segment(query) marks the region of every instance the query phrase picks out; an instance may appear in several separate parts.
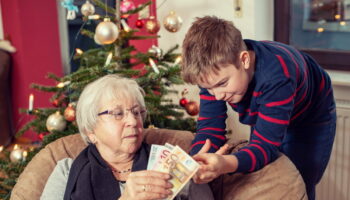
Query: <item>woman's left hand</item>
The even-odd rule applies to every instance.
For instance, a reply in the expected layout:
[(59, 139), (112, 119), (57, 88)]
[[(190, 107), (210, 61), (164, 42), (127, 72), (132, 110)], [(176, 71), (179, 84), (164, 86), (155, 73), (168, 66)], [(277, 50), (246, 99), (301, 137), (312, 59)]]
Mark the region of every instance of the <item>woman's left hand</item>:
[(144, 171), (131, 172), (127, 179), (125, 190), (119, 200), (143, 200), (162, 199), (172, 194), (170, 189), (173, 187), (169, 180), (172, 177), (168, 174), (151, 170), (142, 170)]

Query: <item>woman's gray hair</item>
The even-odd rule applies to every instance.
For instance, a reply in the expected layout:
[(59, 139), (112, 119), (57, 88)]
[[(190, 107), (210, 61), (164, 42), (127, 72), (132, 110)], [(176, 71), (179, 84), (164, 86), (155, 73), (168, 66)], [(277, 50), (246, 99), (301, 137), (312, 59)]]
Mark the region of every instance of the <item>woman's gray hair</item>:
[[(106, 75), (88, 84), (83, 90), (80, 96), (77, 104), (76, 113), (76, 117), (79, 131), (83, 139), (86, 143), (91, 143), (87, 136), (87, 133), (91, 133), (94, 129), (98, 119), (98, 113), (101, 112), (101, 102), (112, 100), (123, 99), (133, 99), (137, 101), (139, 105), (145, 108), (144, 95), (143, 89), (139, 86), (135, 80), (118, 76), (119, 75)], [(143, 119), (146, 117), (143, 115)]]

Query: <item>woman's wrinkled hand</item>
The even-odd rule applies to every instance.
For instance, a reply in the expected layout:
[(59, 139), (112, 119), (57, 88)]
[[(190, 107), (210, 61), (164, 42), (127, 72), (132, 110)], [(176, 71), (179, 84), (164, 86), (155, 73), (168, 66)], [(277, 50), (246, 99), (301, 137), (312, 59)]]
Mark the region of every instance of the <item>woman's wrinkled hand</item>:
[(126, 182), (124, 191), (122, 195), (119, 199), (122, 200), (145, 200), (162, 199), (167, 197), (172, 194), (171, 188), (173, 187), (169, 181), (171, 177), (169, 174), (155, 171), (151, 170), (144, 170), (142, 171), (132, 172), (128, 177)]

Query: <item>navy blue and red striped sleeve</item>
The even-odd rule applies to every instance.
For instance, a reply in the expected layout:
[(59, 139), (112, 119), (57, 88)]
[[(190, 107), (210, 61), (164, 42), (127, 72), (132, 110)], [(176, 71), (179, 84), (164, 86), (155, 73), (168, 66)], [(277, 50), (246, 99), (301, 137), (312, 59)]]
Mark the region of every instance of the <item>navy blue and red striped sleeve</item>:
[(210, 139), (212, 144), (209, 152), (215, 152), (227, 141), (225, 136), (226, 132), (225, 127), (226, 129), (227, 107), (225, 101), (217, 101), (214, 96), (210, 94), (206, 89), (201, 88), (200, 93), (200, 109), (199, 116), (197, 122), (197, 131), (194, 139), (192, 143), (190, 154), (193, 155), (197, 153), (201, 149), (204, 144), (206, 139)]

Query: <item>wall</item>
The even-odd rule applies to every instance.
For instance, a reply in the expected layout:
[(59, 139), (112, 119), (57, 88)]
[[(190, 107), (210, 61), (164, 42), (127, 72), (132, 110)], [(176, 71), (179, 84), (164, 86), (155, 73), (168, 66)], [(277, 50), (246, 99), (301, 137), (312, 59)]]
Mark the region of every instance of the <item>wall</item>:
[[(227, 20), (233, 21), (236, 26), (240, 29), (244, 38), (260, 40), (273, 40), (273, 0), (252, 0), (246, 1), (242, 0), (243, 6), (242, 5), (243, 10), (242, 17), (235, 17), (234, 10), (234, 1), (226, 1), (198, 0), (194, 1), (182, 0), (177, 0), (175, 1), (167, 1), (157, 10), (158, 14), (158, 18), (161, 22), (168, 14), (172, 10), (176, 12), (183, 20), (182, 28), (177, 33), (169, 33), (163, 26), (159, 32), (160, 37), (158, 41), (159, 43), (159, 47), (166, 50), (177, 44), (181, 44), (187, 31), (195, 18), (207, 15), (214, 15)], [(236, 113), (233, 113), (229, 108), (229, 119), (227, 128), (234, 131), (233, 138), (237, 139), (248, 138), (249, 127), (240, 124), (237, 119)], [(180, 91), (181, 91), (185, 88), (189, 89), (189, 94), (187, 98), (199, 102), (198, 91), (199, 91), (197, 87), (189, 85), (184, 85), (182, 86), (172, 86)], [(175, 102), (179, 100), (182, 97), (179, 95), (174, 97)], [(163, 1), (157, 0), (157, 6), (159, 7)]]
[[(56, 84), (46, 78), (47, 72), (51, 72), (61, 76), (62, 68), (60, 52), (59, 37), (56, 1), (39, 0), (35, 1), (25, 0), (0, 0), (4, 35), (9, 37), (14, 47), (17, 47), (17, 52), (12, 55), (13, 64), (12, 67), (12, 98), (15, 129), (18, 130), (26, 121), (30, 119), (30, 115), (19, 115), (19, 108), (28, 108), (28, 99), (30, 92), (35, 95), (34, 107), (45, 107), (50, 106), (49, 99), (52, 94), (39, 92), (29, 88), (31, 83), (47, 84), (51, 85)], [(29, 131), (26, 135), (33, 140), (37, 139), (37, 135)]]
[(4, 39), (3, 32), (2, 16), (1, 9), (1, 1), (0, 3), (0, 40), (3, 39)]

